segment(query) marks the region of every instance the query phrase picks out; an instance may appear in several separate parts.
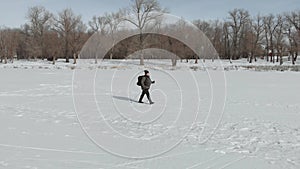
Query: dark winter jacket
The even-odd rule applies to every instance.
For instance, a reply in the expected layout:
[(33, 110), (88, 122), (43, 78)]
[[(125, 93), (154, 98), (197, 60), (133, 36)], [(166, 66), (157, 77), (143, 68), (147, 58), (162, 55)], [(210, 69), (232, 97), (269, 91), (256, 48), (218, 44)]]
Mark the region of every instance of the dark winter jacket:
[(145, 77), (144, 75), (141, 81), (141, 86), (142, 90), (149, 89), (150, 89), (151, 84), (155, 82), (151, 80), (149, 76), (145, 75)]

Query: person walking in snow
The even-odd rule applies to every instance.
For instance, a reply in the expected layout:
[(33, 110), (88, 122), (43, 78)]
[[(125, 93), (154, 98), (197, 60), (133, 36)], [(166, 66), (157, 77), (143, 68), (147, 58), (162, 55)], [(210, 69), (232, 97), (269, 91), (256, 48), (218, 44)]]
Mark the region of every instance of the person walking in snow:
[(148, 70), (144, 70), (145, 75), (144, 76), (140, 76), (138, 80), (138, 85), (141, 86), (142, 91), (139, 101), (139, 103), (144, 103), (143, 100), (144, 95), (146, 94), (146, 95), (148, 99), (150, 104), (154, 104), (154, 103), (151, 99), (149, 91), (151, 84), (153, 84), (156, 82), (151, 80), (150, 75)]

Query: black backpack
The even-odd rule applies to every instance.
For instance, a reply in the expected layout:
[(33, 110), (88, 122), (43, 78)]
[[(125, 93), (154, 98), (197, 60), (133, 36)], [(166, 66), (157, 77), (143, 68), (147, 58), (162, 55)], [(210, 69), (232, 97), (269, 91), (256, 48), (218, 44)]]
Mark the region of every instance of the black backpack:
[(145, 76), (138, 76), (138, 80), (137, 85), (139, 86), (143, 85), (141, 84), (142, 78)]

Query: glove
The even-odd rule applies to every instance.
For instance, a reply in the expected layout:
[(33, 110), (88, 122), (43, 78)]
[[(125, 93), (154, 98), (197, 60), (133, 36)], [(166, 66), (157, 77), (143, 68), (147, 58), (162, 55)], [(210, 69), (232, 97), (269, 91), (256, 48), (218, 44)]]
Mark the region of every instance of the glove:
[(153, 85), (155, 82), (156, 81), (152, 81)]

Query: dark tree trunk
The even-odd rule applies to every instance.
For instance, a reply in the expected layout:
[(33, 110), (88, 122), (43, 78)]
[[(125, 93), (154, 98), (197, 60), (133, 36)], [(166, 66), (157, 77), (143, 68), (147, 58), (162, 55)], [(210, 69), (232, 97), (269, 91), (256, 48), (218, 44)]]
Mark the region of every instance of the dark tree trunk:
[(75, 52), (73, 55), (73, 60), (74, 60), (73, 64), (77, 64), (77, 56)]
[(4, 64), (7, 64), (7, 56), (4, 56)]
[(140, 45), (139, 43), (140, 49), (140, 65), (144, 65), (144, 57), (142, 49), (143, 51), (143, 36), (142, 32), (140, 32), (139, 37), (140, 43), (139, 41)]
[(52, 62), (53, 65), (55, 65), (56, 58), (55, 54), (52, 59), (53, 59)]
[(283, 59), (281, 54), (280, 59), (280, 65), (284, 64), (283, 63)]
[(66, 59), (66, 63), (69, 63), (69, 56), (67, 54)]
[(295, 65), (295, 61), (294, 52), (291, 56), (292, 64)]
[(177, 63), (177, 60), (178, 59), (174, 58), (170, 60), (172, 61), (172, 66), (175, 67)]
[(66, 58), (66, 62), (69, 63), (69, 50), (68, 46), (69, 48), (69, 43), (67, 39), (65, 39), (65, 47), (64, 45), (65, 49), (64, 53)]

